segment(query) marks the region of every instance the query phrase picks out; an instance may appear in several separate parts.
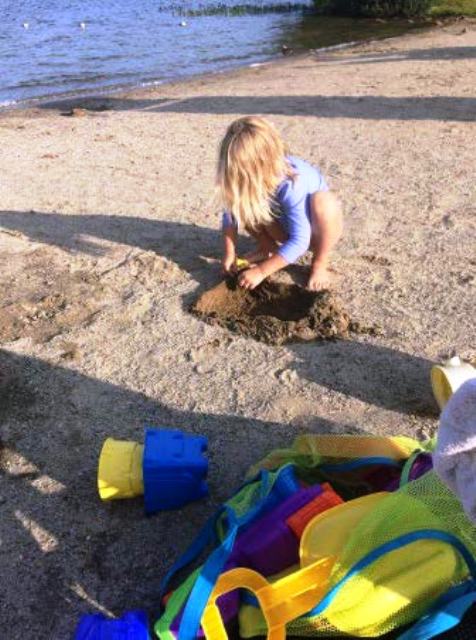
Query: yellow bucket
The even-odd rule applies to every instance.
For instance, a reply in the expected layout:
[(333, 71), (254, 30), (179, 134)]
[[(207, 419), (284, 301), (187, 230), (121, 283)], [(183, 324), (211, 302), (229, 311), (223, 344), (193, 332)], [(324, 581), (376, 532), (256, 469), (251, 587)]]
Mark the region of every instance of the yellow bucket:
[(476, 378), (476, 370), (471, 364), (461, 361), (459, 357), (455, 356), (443, 364), (433, 366), (431, 373), (431, 380), (434, 396), (441, 410), (442, 410), (454, 392), (465, 382), (470, 379)]
[(131, 498), (144, 494), (143, 475), (142, 469), (144, 446), (135, 442), (116, 440), (112, 438), (107, 438), (104, 443), (100, 454), (97, 479), (99, 495), (102, 500), (107, 500)]

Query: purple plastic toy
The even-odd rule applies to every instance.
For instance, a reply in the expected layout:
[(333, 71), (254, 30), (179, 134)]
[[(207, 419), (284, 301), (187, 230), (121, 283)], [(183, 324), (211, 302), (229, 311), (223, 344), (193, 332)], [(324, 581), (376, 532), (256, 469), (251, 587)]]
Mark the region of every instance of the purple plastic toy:
[[(224, 572), (237, 567), (245, 567), (253, 569), (265, 576), (273, 575), (299, 562), (299, 540), (286, 522), (289, 517), (323, 492), (321, 485), (315, 485), (310, 487), (300, 489), (294, 493), (272, 510), (254, 522), (244, 531), (238, 535), (232, 552), (224, 568)], [(236, 591), (226, 594), (217, 600), (223, 621), (227, 623), (237, 615), (239, 607), (239, 593)], [(181, 619), (181, 613), (174, 621), (171, 629), (177, 638)], [(200, 629), (200, 636), (203, 637), (203, 633)]]
[(228, 565), (251, 568), (265, 576), (273, 575), (299, 562), (299, 540), (286, 522), (289, 517), (323, 492), (321, 485), (314, 485), (299, 490), (284, 501), (273, 510), (256, 521), (238, 537), (226, 569), (232, 568)]
[[(431, 454), (422, 451), (414, 460), (408, 475), (408, 481), (412, 481), (416, 480), (433, 468), (432, 458)], [(385, 488), (386, 491), (396, 491), (400, 485), (400, 478), (388, 484)]]

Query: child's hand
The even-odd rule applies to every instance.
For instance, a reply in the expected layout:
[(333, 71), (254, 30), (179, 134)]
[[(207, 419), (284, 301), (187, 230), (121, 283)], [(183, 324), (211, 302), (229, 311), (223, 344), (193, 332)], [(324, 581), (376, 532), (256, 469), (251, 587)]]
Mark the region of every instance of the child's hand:
[(237, 270), (236, 269), (236, 257), (233, 255), (225, 255), (222, 259), (222, 268), (225, 273), (232, 273)]
[(240, 286), (246, 289), (253, 289), (259, 285), (265, 278), (265, 276), (262, 271), (259, 265), (241, 272), (241, 273), (238, 279), (238, 282)]

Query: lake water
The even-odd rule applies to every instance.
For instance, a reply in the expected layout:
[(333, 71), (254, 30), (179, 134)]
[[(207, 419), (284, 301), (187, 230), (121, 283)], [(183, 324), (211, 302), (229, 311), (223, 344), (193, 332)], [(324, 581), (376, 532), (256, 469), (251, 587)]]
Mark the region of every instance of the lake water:
[[(249, 8), (242, 8), (246, 0), (225, 0), (219, 3), (187, 1), (170, 3), (160, 0), (0, 0), (0, 106), (38, 98), (95, 91), (169, 81), (177, 78), (259, 62), (280, 54), (283, 43), (297, 50), (310, 47), (317, 48), (354, 40), (397, 33), (408, 28), (409, 24), (393, 22), (385, 24), (313, 16), (302, 9), (289, 7), (290, 3), (271, 0), (248, 2)], [(305, 1), (298, 3), (303, 7), (312, 3)]]

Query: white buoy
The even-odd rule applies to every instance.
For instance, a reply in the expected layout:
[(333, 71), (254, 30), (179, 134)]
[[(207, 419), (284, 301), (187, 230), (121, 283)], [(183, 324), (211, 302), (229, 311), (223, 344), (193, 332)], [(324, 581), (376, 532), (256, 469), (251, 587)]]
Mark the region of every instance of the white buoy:
[(185, 21), (181, 21), (180, 24), (181, 27), (185, 27), (187, 26), (187, 22)]
[(28, 22), (24, 22), (22, 26), (23, 26), (23, 28), (27, 30), (28, 28), (29, 30), (29, 26), (30, 26)]
[(86, 23), (84, 22), (80, 22), (79, 25), (82, 30), (85, 30), (86, 28)]

